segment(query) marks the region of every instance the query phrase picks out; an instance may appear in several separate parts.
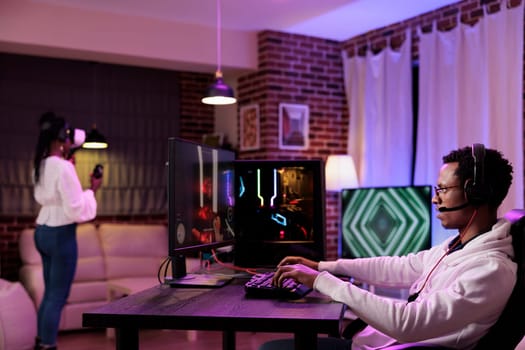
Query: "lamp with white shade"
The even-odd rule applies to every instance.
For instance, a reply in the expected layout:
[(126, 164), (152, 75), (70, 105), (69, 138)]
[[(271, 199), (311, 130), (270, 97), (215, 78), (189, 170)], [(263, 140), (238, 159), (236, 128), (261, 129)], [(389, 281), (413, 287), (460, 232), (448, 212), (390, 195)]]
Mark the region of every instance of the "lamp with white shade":
[(345, 188), (355, 188), (359, 186), (357, 174), (353, 159), (350, 155), (329, 155), (326, 162), (325, 171), (325, 176), (326, 190), (332, 192), (338, 192)]

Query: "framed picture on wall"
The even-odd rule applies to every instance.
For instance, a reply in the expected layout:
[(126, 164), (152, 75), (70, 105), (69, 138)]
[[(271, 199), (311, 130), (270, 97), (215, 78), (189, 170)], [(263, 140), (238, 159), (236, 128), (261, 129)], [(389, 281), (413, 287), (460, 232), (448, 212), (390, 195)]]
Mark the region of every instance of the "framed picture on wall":
[(279, 148), (284, 149), (303, 150), (308, 148), (309, 144), (308, 134), (309, 132), (309, 105), (297, 104), (279, 103)]
[(244, 151), (249, 150), (256, 150), (260, 148), (259, 121), (259, 106), (255, 104), (240, 107), (240, 150)]

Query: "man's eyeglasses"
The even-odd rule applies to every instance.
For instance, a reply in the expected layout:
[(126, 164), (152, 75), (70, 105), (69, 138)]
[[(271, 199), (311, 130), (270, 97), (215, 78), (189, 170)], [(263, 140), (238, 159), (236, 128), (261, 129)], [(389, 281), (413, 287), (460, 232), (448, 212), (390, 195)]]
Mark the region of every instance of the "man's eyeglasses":
[(446, 193), (448, 189), (459, 187), (461, 186), (459, 185), (456, 185), (452, 186), (448, 186), (444, 187), (434, 186), (434, 190), (436, 195), (437, 196), (441, 194), (445, 194)]

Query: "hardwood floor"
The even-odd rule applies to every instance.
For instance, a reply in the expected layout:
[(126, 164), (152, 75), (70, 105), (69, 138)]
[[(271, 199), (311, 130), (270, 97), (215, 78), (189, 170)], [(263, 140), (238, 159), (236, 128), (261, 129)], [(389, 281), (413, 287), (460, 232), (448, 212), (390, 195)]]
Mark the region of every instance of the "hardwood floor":
[[(222, 346), (222, 333), (213, 331), (192, 331), (166, 330), (141, 330), (139, 336), (140, 350), (172, 350), (176, 349), (191, 350), (220, 350)], [(107, 337), (105, 330), (83, 330), (77, 331), (60, 332), (58, 339), (58, 350), (115, 350), (115, 344), (114, 340)], [(277, 333), (256, 333), (238, 332), (236, 338), (236, 350), (257, 350), (261, 344), (268, 340), (291, 337), (291, 334)]]

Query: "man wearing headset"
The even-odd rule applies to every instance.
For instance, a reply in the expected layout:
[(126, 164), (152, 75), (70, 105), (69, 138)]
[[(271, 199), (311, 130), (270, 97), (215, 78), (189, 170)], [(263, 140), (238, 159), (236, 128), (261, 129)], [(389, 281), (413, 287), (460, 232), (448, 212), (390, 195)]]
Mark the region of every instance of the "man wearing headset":
[[(275, 284), (280, 285), (284, 278), (292, 278), (348, 306), (353, 313), (365, 322), (366, 327), (358, 331), (348, 340), (329, 338), (319, 338), (319, 349), (380, 349), (397, 344), (417, 342), (433, 344), (456, 349), (471, 349), (497, 320), (505, 306), (516, 282), (517, 265), (512, 259), (514, 255), (509, 221), (497, 218), (497, 209), (507, 194), (512, 181), (512, 166), (498, 151), (484, 148), (480, 143), (449, 152), (443, 159), (443, 165), (440, 170), (432, 202), (439, 212), (437, 217), (445, 228), (459, 231), (457, 235), (430, 249), (406, 256), (353, 259), (341, 259), (331, 262), (316, 262), (299, 257), (286, 257), (279, 264), (274, 279)], [(382, 285), (409, 289), (411, 294), (407, 301), (403, 301), (382, 297), (362, 289), (335, 276), (351, 276), (357, 280), (373, 285)], [(260, 349), (293, 349), (293, 339), (270, 341)]]

